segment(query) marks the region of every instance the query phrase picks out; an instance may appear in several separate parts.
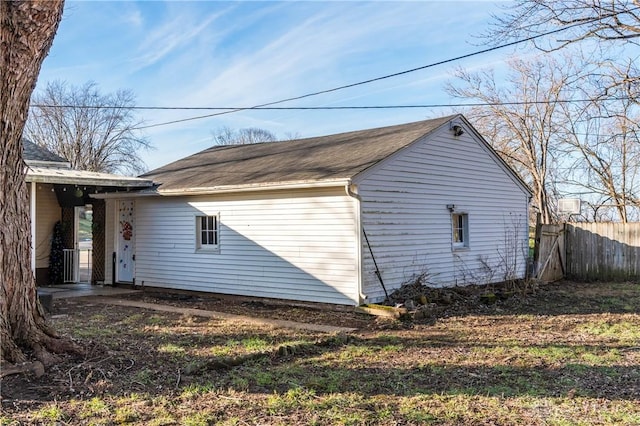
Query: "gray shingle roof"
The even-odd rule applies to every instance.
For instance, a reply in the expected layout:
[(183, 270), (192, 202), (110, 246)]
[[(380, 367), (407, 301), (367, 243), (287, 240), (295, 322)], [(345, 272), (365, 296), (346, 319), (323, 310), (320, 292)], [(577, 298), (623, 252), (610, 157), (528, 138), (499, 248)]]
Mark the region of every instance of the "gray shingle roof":
[(46, 149), (41, 147), (30, 141), (24, 138), (22, 139), (23, 147), (23, 159), (28, 162), (33, 161), (58, 162), (57, 163), (63, 162), (67, 162), (66, 158), (61, 157)]
[(326, 180), (349, 179), (360, 173), (441, 126), (457, 115), (406, 124), (290, 141), (261, 143), (249, 145), (215, 146), (149, 172), (141, 176), (161, 184), (159, 191), (178, 191), (199, 189), (294, 182), (314, 182)]

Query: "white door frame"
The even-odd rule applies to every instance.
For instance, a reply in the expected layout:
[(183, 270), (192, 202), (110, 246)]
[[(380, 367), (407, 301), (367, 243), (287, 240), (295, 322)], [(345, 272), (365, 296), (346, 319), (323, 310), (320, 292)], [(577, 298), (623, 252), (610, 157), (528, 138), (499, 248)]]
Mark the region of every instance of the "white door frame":
[(74, 206), (73, 229), (73, 250), (72, 255), (70, 260), (73, 262), (72, 269), (72, 273), (71, 280), (75, 283), (79, 281), (80, 272), (79, 251), (79, 232), (80, 214), (85, 208), (85, 206)]
[(86, 206), (74, 206), (74, 213), (73, 236), (73, 247), (75, 250), (79, 249), (79, 230), (80, 216), (80, 212), (84, 210)]

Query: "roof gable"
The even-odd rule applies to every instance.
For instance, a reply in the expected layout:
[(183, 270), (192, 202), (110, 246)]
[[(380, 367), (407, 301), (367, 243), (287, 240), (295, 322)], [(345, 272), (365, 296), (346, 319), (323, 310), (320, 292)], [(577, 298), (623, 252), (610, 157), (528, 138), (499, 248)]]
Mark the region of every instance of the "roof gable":
[(369, 168), (438, 128), (456, 116), (449, 116), (435, 119), (399, 125), (304, 139), (280, 142), (271, 142), (248, 145), (222, 146), (215, 146), (147, 173), (141, 176), (161, 184), (159, 191), (165, 192), (211, 189), (239, 186), (270, 184), (290, 182), (315, 182), (331, 180), (349, 179)]
[[(530, 196), (532, 195), (532, 191), (525, 182), (519, 175), (500, 155), (491, 145), (463, 115), (459, 114), (452, 116), (446, 117), (451, 124), (447, 129), (451, 131), (454, 125), (463, 126), (463, 134), (466, 130), (471, 134), (473, 139), (490, 157), (495, 163), (497, 167), (501, 168), (505, 173), (522, 191)], [(368, 177), (371, 173), (375, 173), (376, 169), (384, 166), (385, 163), (392, 161), (397, 156), (403, 155), (404, 150), (399, 150), (388, 157), (379, 162), (375, 167), (370, 168), (357, 176), (358, 180), (356, 183), (360, 182)], [(420, 140), (425, 141), (427, 136), (433, 136), (435, 129), (414, 142), (418, 143)], [(453, 148), (452, 155), (455, 155), (456, 148)]]

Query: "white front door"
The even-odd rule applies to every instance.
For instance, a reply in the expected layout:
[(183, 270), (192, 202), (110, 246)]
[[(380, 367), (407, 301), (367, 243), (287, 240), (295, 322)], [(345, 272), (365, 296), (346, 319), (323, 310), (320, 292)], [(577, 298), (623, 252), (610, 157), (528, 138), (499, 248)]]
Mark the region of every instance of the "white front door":
[(116, 280), (119, 282), (133, 282), (134, 277), (135, 243), (135, 221), (134, 200), (120, 200), (117, 204), (117, 245), (116, 268), (117, 273)]

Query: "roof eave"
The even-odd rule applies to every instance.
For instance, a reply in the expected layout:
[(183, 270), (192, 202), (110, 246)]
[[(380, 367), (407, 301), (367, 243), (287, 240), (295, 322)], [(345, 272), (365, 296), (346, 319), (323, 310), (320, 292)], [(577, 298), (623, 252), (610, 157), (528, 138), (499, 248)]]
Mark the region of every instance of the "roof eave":
[(66, 174), (44, 173), (33, 173), (28, 169), (25, 178), (26, 182), (54, 184), (81, 185), (104, 186), (110, 186), (132, 188), (147, 188), (153, 186), (153, 181), (139, 178), (132, 177), (102, 176), (75, 176)]
[(214, 187), (192, 188), (169, 190), (163, 190), (161, 184), (158, 190), (158, 194), (166, 196), (187, 195), (199, 195), (238, 192), (261, 191), (268, 190), (291, 189), (298, 189), (315, 188), (343, 186), (351, 182), (351, 178), (339, 178), (337, 179), (313, 180), (282, 182), (272, 182), (251, 184), (239, 185), (231, 185)]
[(155, 191), (143, 192), (119, 193), (111, 192), (113, 193), (96, 194), (93, 198), (111, 199), (150, 196), (181, 196), (210, 195), (245, 192), (268, 191), (317, 188), (340, 187), (351, 184), (351, 178), (339, 178), (337, 179), (316, 180), (281, 182), (271, 182), (255, 184), (219, 186), (215, 187), (190, 188), (162, 190), (161, 185)]
[(143, 188), (147, 188), (153, 185), (151, 181), (140, 182), (126, 180), (108, 179), (77, 178), (58, 178), (46, 176), (27, 176), (26, 182), (41, 183), (71, 185), (83, 185), (112, 187)]
[(56, 168), (71, 169), (71, 163), (67, 162), (59, 162), (43, 160), (25, 160), (25, 163), (30, 167)]

